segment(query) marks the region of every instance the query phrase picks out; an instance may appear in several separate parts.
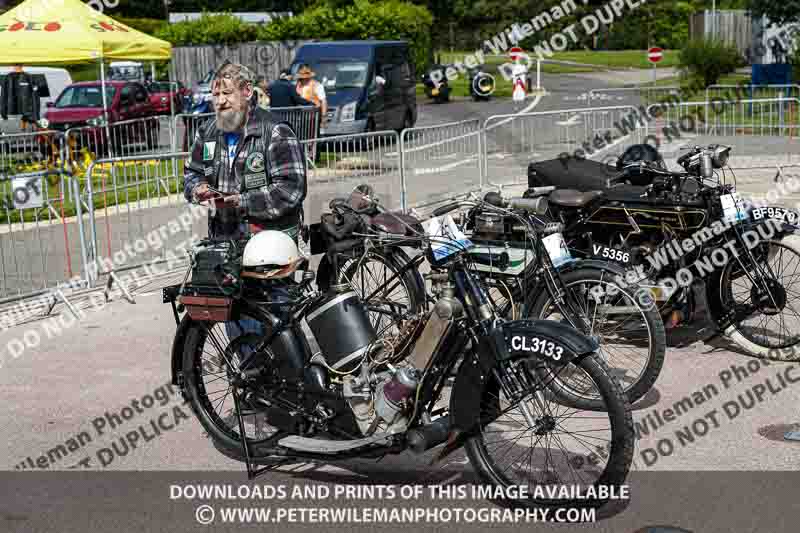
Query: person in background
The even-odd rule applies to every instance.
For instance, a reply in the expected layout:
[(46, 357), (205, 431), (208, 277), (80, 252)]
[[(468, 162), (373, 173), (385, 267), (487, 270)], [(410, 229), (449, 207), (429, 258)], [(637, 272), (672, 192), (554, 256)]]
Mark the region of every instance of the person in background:
[(283, 69), (280, 74), (279, 79), (271, 83), (267, 90), (270, 100), (270, 107), (277, 108), (303, 106), (314, 106), (312, 102), (302, 97), (296, 90), (291, 81), (291, 76), (288, 69)]
[(326, 120), (327, 114), (327, 104), (325, 91), (323, 85), (314, 78), (315, 74), (307, 64), (300, 65), (296, 76), (297, 80), (296, 89), (298, 93), (305, 99), (311, 101), (313, 104), (321, 109), (321, 114), (323, 125)]
[(268, 96), (266, 80), (264, 76), (257, 76), (255, 84), (253, 88), (256, 107), (266, 110), (270, 107), (270, 97)]

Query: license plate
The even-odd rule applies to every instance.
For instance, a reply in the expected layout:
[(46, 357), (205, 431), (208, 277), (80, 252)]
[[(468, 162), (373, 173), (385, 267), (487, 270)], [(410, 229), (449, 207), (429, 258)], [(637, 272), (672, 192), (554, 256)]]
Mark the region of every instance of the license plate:
[(629, 251), (600, 245), (594, 244), (592, 246), (592, 256), (617, 262), (624, 264), (629, 264), (631, 259)]
[(433, 238), (430, 245), (435, 260), (439, 261), (449, 256), (468, 249), (472, 248), (473, 244), (457, 226), (450, 215), (445, 215), (442, 217), (433, 217), (422, 224), (428, 236)]
[(435, 89), (432, 89), (431, 93), (433, 96), (437, 96), (439, 93), (439, 89), (437, 88), (433, 88)]
[(542, 239), (552, 262), (555, 267), (557, 267), (566, 262), (573, 260), (561, 233), (554, 233)]
[(797, 224), (800, 220), (800, 214), (795, 210), (778, 207), (762, 207), (753, 209), (751, 212), (754, 220), (758, 220), (768, 218), (776, 219), (793, 224)]
[(743, 201), (739, 196), (738, 193), (733, 193), (720, 196), (721, 203), (723, 210), (723, 220), (727, 222), (735, 222), (747, 219), (747, 214), (745, 205)]

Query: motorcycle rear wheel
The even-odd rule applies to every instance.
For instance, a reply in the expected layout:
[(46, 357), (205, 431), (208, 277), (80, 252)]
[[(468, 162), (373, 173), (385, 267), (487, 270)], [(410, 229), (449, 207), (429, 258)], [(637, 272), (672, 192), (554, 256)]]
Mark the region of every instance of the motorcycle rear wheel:
[[(209, 436), (218, 447), (234, 454), (242, 454), (242, 443), (233, 396), (232, 369), (237, 369), (240, 362), (242, 347), (254, 343), (260, 338), (256, 335), (246, 334), (230, 340), (223, 322), (194, 322), (187, 331), (182, 364), (183, 386), (191, 409)], [(268, 423), (264, 411), (242, 402), (242, 392), (238, 391), (247, 440), (253, 455), (259, 455), (259, 448), (269, 448), (277, 437), (283, 435), (278, 429)]]
[[(591, 331), (583, 333), (597, 336), (600, 343), (600, 355), (615, 374), (630, 402), (634, 403), (640, 399), (653, 387), (663, 367), (666, 348), (666, 335), (663, 322), (655, 305), (645, 306), (640, 300), (641, 290), (638, 285), (633, 284), (623, 287), (616, 283), (613, 272), (595, 268), (578, 268), (560, 275), (564, 283), (573, 294)], [(526, 318), (562, 320), (559, 309), (553, 304), (553, 297), (546, 291), (527, 294)], [(570, 404), (583, 409), (596, 409), (601, 407), (598, 403), (598, 398), (575, 393), (572, 386), (560, 380), (555, 380), (551, 387), (554, 392), (568, 399)], [(592, 295), (591, 287), (604, 287), (602, 300), (593, 304), (590, 300)], [(620, 318), (611, 312), (626, 309), (631, 308), (629, 314)], [(597, 309), (602, 306), (610, 307), (604, 312)]]

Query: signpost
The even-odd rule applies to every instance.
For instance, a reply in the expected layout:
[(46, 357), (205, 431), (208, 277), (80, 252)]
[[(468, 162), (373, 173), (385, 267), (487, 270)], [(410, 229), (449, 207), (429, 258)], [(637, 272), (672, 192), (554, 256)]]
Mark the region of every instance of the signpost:
[(509, 57), (515, 64), (512, 69), (513, 81), (513, 88), (512, 95), (513, 101), (518, 103), (524, 101), (527, 95), (526, 82), (527, 67), (519, 62), (519, 61), (524, 55), (522, 48), (514, 46), (509, 51)]
[(663, 57), (663, 50), (658, 47), (652, 47), (648, 49), (647, 55), (648, 59), (653, 65), (653, 85), (656, 86), (656, 65)]

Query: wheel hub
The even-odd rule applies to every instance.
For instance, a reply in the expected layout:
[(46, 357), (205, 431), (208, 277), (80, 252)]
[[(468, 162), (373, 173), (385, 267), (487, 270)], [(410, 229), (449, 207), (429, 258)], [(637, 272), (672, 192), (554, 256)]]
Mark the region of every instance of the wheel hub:
[(537, 427), (534, 433), (538, 436), (542, 436), (555, 430), (556, 425), (555, 420), (551, 415), (545, 415), (537, 420)]
[(770, 316), (779, 314), (785, 307), (787, 298), (786, 289), (776, 280), (771, 278), (763, 280), (768, 290), (763, 291), (755, 284), (751, 290), (751, 299), (760, 312)]

